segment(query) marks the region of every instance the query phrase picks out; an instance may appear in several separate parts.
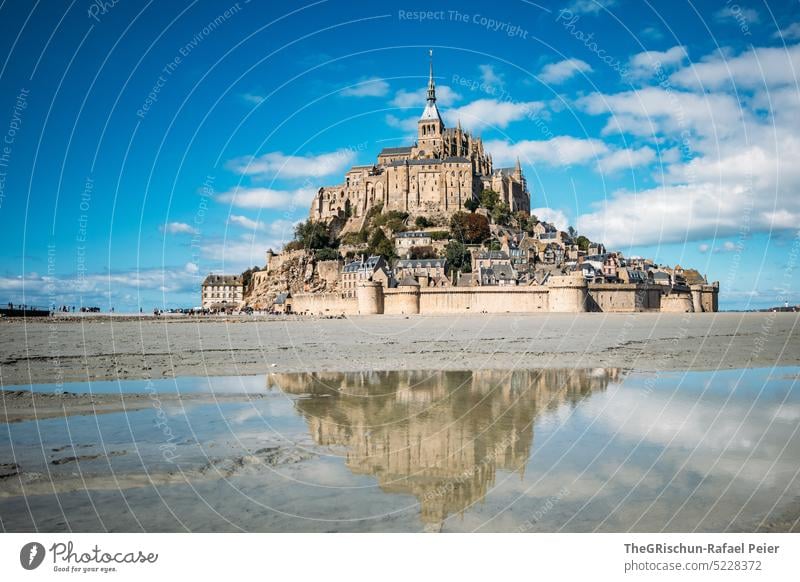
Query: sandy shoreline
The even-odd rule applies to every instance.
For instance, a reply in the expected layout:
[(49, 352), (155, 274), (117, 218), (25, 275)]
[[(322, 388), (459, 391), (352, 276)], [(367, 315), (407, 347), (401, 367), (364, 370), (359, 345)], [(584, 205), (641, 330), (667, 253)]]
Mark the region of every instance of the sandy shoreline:
[(800, 314), (782, 313), (640, 314), (555, 314), (538, 316), (480, 315), (424, 317), (383, 316), (325, 319), (131, 320), (0, 320), (0, 378), (3, 387), (35, 383), (58, 384), (90, 380), (170, 378), (176, 376), (242, 375), (275, 372), (386, 370), (413, 369), (497, 369), (551, 367), (620, 367), (643, 370), (693, 370), (800, 365)]

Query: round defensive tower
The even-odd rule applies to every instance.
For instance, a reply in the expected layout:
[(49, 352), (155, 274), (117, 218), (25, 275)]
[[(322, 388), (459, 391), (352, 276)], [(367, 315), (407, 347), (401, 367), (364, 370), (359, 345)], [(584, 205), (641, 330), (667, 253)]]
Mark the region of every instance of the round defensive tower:
[(588, 285), (584, 277), (579, 273), (563, 276), (552, 276), (547, 280), (548, 294), (549, 312), (558, 313), (578, 313), (587, 311), (588, 289)]
[(358, 313), (361, 315), (371, 315), (382, 314), (384, 310), (384, 306), (383, 287), (380, 283), (372, 281), (367, 281), (360, 284), (357, 288), (357, 295)]
[(400, 314), (420, 314), (420, 285), (417, 281), (410, 277), (406, 277), (399, 283), (394, 297), (396, 304), (394, 308), (394, 312)]

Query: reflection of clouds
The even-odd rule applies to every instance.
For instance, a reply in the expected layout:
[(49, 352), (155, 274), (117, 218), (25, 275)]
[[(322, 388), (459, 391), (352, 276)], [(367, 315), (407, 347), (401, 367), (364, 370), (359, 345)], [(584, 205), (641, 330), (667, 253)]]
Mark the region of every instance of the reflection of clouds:
[[(726, 404), (724, 396), (718, 393), (701, 394), (690, 391), (675, 392), (664, 386), (648, 394), (637, 388), (623, 386), (608, 392), (606, 398), (585, 402), (579, 413), (595, 421), (610, 433), (635, 445), (654, 445), (667, 448), (658, 464), (667, 464), (704, 475), (713, 467), (713, 474), (725, 474), (748, 480), (772, 482), (781, 468), (798, 465), (800, 438), (794, 432), (797, 424), (786, 421), (800, 418), (800, 403), (788, 402), (780, 406), (770, 403), (752, 402), (757, 394), (733, 395)], [(637, 453), (633, 453), (630, 462), (637, 463)], [(775, 467), (771, 473), (769, 468), (777, 460)]]

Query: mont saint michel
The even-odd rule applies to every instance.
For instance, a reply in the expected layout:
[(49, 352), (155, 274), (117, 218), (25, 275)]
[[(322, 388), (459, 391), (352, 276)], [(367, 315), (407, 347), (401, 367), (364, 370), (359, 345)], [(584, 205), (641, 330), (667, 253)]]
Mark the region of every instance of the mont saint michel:
[(481, 139), (458, 125), (446, 128), (438, 106), (431, 50), (425, 102), (416, 125), (416, 142), (409, 146), (382, 148), (374, 164), (351, 167), (340, 184), (320, 187), (311, 202), (308, 221), (295, 227), (295, 239), (277, 254), (268, 249), (264, 269), (254, 269), (240, 275), (208, 275), (200, 288), (203, 307), (211, 311), (235, 312), (243, 309), (325, 316), (395, 314), (606, 312), (717, 312), (719, 285), (693, 269), (659, 264), (638, 256), (628, 257), (576, 232), (571, 226), (566, 232), (531, 214), (531, 194), (518, 157), (513, 167), (497, 168)]

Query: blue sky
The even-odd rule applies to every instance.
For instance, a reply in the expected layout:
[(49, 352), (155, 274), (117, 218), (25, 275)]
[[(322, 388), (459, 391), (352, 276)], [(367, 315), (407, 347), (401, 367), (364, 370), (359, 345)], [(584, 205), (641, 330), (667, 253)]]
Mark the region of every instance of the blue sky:
[(318, 186), (338, 183), (349, 165), (373, 162), (380, 148), (412, 143), (416, 120), (423, 108), (429, 48), (433, 49), (440, 108), (448, 125), (457, 122), (481, 135), (499, 167), (519, 156), (528, 179), (535, 213), (624, 252), (694, 267), (722, 284), (721, 307), (731, 309), (799, 302), (800, 118), (800, 11), (796, 2), (669, 2), (655, 8), (633, 0), (546, 2), (279, 2), (37, 2), (11, 1), (0, 4), (0, 224), (0, 301), (94, 305), (119, 311), (197, 305), (199, 283), (208, 272), (233, 272), (264, 263), (264, 251), (289, 239), (295, 221), (306, 218), (311, 197)]

